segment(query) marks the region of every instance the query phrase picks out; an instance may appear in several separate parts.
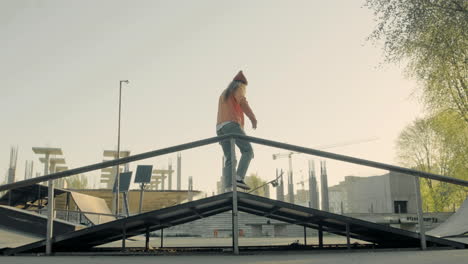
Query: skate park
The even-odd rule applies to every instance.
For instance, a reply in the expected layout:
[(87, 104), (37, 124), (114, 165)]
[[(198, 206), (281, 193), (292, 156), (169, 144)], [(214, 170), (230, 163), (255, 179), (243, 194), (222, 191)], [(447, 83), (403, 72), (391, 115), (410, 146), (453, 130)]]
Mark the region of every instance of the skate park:
[[(77, 168), (0, 186), (0, 191), (11, 190), (2, 199), (9, 197), (10, 206), (2, 205), (1, 210), (9, 217), (3, 219), (1, 225), (22, 232), (31, 232), (25, 225), (33, 225), (42, 228), (35, 233), (36, 237), (47, 237), (39, 241), (2, 249), (3, 255), (54, 254), (72, 254), (76, 253), (97, 254), (119, 254), (127, 252), (129, 254), (154, 254), (158, 252), (227, 252), (236, 255), (246, 252), (268, 250), (320, 250), (405, 249), (421, 248), (426, 249), (463, 249), (467, 246), (465, 217), (467, 213), (466, 202), (440, 226), (429, 232), (422, 233), (400, 229), (389, 226), (290, 203), (271, 199), (236, 190), (196, 200), (187, 199), (172, 206), (130, 215), (113, 215), (103, 199), (97, 197), (37, 184), (46, 180), (51, 181), (83, 172), (101, 169), (206, 145), (229, 139), (233, 141), (238, 138), (271, 147), (276, 147), (311, 155), (385, 169), (405, 174), (405, 177), (425, 177), (460, 185), (466, 186), (466, 181), (390, 165), (264, 139), (234, 134), (206, 139)], [(233, 242), (231, 246), (189, 246), (165, 248), (163, 230), (224, 213), (231, 216), (231, 230), (217, 230), (216, 236), (225, 231)], [(259, 245), (242, 246), (239, 242), (244, 233), (239, 228), (240, 217), (245, 216), (241, 213), (264, 217), (269, 219), (302, 227), (304, 231), (304, 241), (289, 245), (263, 247)], [(48, 204), (52, 202), (58, 206), (56, 195), (63, 195), (68, 198), (67, 205), (72, 201), (74, 209), (78, 209), (91, 225), (87, 226), (79, 226), (60, 219), (52, 219), (48, 217), (31, 213), (22, 214), (23, 209), (17, 209), (41, 202)], [(345, 242), (333, 245), (324, 244), (324, 232), (343, 237)], [(160, 245), (158, 249), (150, 248), (151, 232), (160, 231)], [(318, 237), (317, 243), (307, 243), (306, 229), (316, 230)], [(139, 247), (127, 246), (135, 236), (145, 237)], [(36, 193), (41, 190), (41, 197), (28, 198), (20, 193)], [(99, 247), (112, 242), (119, 242), (111, 247)], [(71, 213), (56, 207), (57, 212), (62, 211), (66, 215)], [(52, 190), (54, 194), (50, 200), (48, 193)], [(122, 200), (122, 212), (126, 211)]]
[(468, 6), (465, 0), (441, 1), (390, 1), (372, 0), (350, 1), (250, 1), (246, 0), (148, 1), (37, 1), (20, 0), (0, 2), (0, 28), (4, 41), (0, 41), (2, 83), (0, 105), (0, 263), (115, 263), (199, 263), (292, 264), (331, 263), (368, 264), (407, 263), (418, 264), (465, 263), (468, 258), (468, 151), (467, 50)]

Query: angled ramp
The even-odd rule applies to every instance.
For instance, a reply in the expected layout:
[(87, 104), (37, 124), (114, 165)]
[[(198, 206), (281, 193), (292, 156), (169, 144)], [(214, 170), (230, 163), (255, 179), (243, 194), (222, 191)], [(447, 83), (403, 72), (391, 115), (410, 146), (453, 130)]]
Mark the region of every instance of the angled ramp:
[[(12, 230), (28, 234), (45, 237), (47, 228), (47, 217), (43, 215), (37, 213), (8, 206), (0, 205), (0, 227), (10, 230)], [(67, 222), (59, 219), (55, 219), (53, 224), (55, 232), (58, 234), (68, 233), (84, 228), (84, 226)]]
[[(74, 202), (76, 204), (80, 211), (85, 212), (90, 212), (82, 214), (92, 223), (96, 225), (116, 220), (116, 216), (111, 216), (112, 214), (111, 210), (108, 207), (104, 199), (76, 192), (70, 191), (70, 195)], [(98, 215), (102, 213), (104, 215)]]
[[(91, 223), (95, 225), (116, 220), (116, 218), (108, 207), (104, 199), (97, 197), (73, 191), (58, 188), (54, 188), (54, 196), (58, 196), (66, 193), (70, 195), (71, 198), (81, 212), (88, 212), (83, 214)], [(36, 209), (37, 205), (34, 204), (36, 201), (47, 198), (48, 192), (48, 187), (41, 184), (34, 184), (29, 186), (21, 187), (11, 190), (4, 194), (0, 199), (0, 205), (10, 205), (14, 207), (25, 209)]]
[[(219, 195), (195, 201), (145, 213), (91, 227), (71, 233), (54, 236), (53, 250), (57, 252), (76, 252), (89, 250), (93, 247), (122, 239), (124, 229), (127, 237), (143, 234), (147, 231), (152, 231), (189, 222), (228, 211), (232, 209), (232, 192)], [(274, 200), (239, 192), (238, 197), (238, 209), (244, 212), (267, 217), (286, 222), (317, 229), (322, 227), (324, 231), (345, 236), (347, 224), (350, 229), (350, 237), (371, 242), (381, 247), (392, 247), (399, 248), (420, 246), (419, 235), (413, 232), (394, 228), (344, 216)], [(22, 246), (3, 253), (8, 255), (26, 252), (45, 252), (45, 240)], [(434, 237), (427, 236), (428, 245), (459, 248), (465, 248), (466, 244)]]
[(456, 213), (449, 217), (445, 222), (441, 224), (437, 227), (427, 232), (427, 234), (438, 237), (451, 237), (462, 236), (468, 233), (468, 197), (462, 204)]

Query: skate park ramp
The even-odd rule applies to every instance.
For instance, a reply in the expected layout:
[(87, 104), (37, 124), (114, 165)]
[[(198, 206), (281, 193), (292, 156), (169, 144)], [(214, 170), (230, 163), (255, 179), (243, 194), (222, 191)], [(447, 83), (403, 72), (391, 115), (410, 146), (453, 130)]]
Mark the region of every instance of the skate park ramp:
[[(82, 252), (91, 251), (93, 247), (130, 237), (193, 221), (228, 211), (232, 209), (232, 192), (222, 194), (202, 199), (121, 219), (69, 233), (54, 236), (53, 252)], [(419, 234), (409, 231), (331, 213), (245, 193), (238, 192), (238, 207), (240, 211), (315, 229), (323, 228), (323, 231), (345, 236), (348, 230), (351, 238), (367, 241), (374, 244), (378, 248), (420, 248)], [(4, 256), (24, 253), (32, 253), (45, 252), (45, 240), (33, 243), (3, 251)], [(463, 243), (430, 236), (427, 237), (428, 246), (459, 248), (464, 248), (468, 246)]]
[[(34, 184), (32, 185), (16, 188), (5, 193), (0, 199), (0, 205), (6, 205), (16, 207), (22, 207), (23, 209), (32, 208), (37, 208), (38, 205), (34, 203), (42, 199), (46, 198), (48, 194), (48, 186), (40, 184)], [(69, 191), (58, 188), (54, 188), (54, 196), (58, 196)]]
[(443, 223), (437, 227), (427, 232), (427, 234), (433, 236), (446, 238), (463, 236), (468, 234), (468, 197), (462, 204), (458, 210)]
[[(57, 197), (56, 202), (56, 208), (64, 210), (66, 209), (66, 199), (60, 197), (64, 194), (69, 195), (79, 211), (89, 213), (83, 213), (86, 219), (94, 225), (116, 220), (104, 199), (97, 197), (73, 191), (65, 190), (67, 189), (54, 188), (54, 196)], [(0, 198), (0, 205), (9, 205), (17, 208), (35, 210), (40, 208), (38, 201), (47, 198), (48, 192), (48, 187), (40, 184), (36, 184), (28, 186), (17, 188), (9, 191)]]
[[(8, 206), (0, 205), (0, 227), (19, 232), (34, 235), (45, 237), (46, 233), (47, 221), (47, 216), (43, 215), (37, 213)], [(84, 228), (84, 226), (79, 225), (75, 224), (59, 219), (54, 219), (54, 231), (57, 234), (61, 234), (68, 233)]]
[(26, 243), (30, 243), (42, 240), (45, 237), (38, 235), (36, 235), (19, 231), (3, 226), (0, 225), (0, 251), (5, 248), (9, 248), (16, 247), (23, 245)]
[(85, 212), (90, 212), (88, 213), (82, 213), (92, 224), (97, 225), (116, 220), (116, 216), (112, 216), (112, 212), (108, 207), (104, 199), (76, 192), (70, 192), (71, 197), (76, 205), (80, 211)]

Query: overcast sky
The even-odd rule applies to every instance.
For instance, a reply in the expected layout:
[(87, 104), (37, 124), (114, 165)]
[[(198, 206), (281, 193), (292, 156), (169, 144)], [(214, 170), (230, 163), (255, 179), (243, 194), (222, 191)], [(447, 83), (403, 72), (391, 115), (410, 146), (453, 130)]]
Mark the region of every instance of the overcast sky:
[[(421, 107), (412, 96), (417, 82), (404, 78), (403, 70), (396, 65), (380, 65), (383, 61), (382, 50), (365, 40), (375, 27), (374, 17), (361, 0), (295, 1), (230, 1), (226, 0), (168, 1), (13, 1), (1, 0), (0, 5), (0, 59), (1, 94), (0, 101), (0, 181), (5, 176), (9, 165), (10, 146), (19, 147), (17, 178), (23, 179), (25, 160), (34, 160), (35, 173), (44, 171), (31, 147), (62, 147), (68, 166), (74, 168), (102, 161), (102, 150), (116, 149), (119, 80), (131, 80), (124, 88), (122, 97), (121, 148), (135, 154), (214, 136), (218, 96), (241, 68), (248, 79), (247, 98), (258, 119), (258, 129), (254, 131), (248, 122), (246, 133), (253, 136), (310, 147), (344, 144), (329, 151), (397, 165), (395, 142), (402, 129), (421, 113)], [(218, 144), (182, 153), (183, 188), (187, 186), (188, 176), (194, 176), (194, 188), (209, 192), (215, 191), (215, 183), (220, 176), (222, 151)], [(254, 145), (255, 157), (247, 174), (256, 173), (265, 180), (273, 180), (276, 168), (287, 169), (287, 159), (273, 160), (271, 154), (285, 151)], [(340, 162), (328, 161), (329, 186), (336, 184), (347, 175), (366, 176), (386, 173), (359, 166), (349, 166)], [(307, 159), (315, 157), (296, 155), (293, 160), (295, 180), (307, 177)], [(130, 164), (132, 170), (139, 164), (152, 164), (157, 168), (166, 168), (170, 159), (176, 166), (175, 154)], [(100, 171), (87, 174), (96, 188)], [(365, 141), (351, 146), (345, 143)]]

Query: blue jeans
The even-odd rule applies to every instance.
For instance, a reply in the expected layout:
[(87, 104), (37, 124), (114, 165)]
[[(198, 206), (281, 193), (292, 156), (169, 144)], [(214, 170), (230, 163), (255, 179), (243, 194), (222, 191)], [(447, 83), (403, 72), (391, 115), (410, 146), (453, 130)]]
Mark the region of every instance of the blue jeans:
[[(241, 156), (236, 172), (239, 180), (244, 180), (245, 176), (251, 160), (254, 156), (253, 150), (250, 142), (243, 140), (236, 139), (235, 143), (240, 150)], [(230, 140), (228, 139), (220, 142), (224, 153), (225, 161), (223, 170), (225, 187), (229, 187), (232, 186), (232, 179), (231, 175), (232, 171), (231, 154), (231, 149)], [(245, 133), (238, 123), (232, 122), (225, 125), (219, 130), (217, 132), (218, 136), (229, 134), (237, 134), (246, 135)]]

